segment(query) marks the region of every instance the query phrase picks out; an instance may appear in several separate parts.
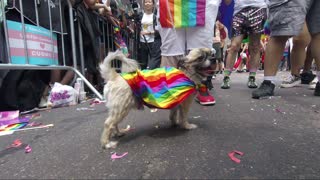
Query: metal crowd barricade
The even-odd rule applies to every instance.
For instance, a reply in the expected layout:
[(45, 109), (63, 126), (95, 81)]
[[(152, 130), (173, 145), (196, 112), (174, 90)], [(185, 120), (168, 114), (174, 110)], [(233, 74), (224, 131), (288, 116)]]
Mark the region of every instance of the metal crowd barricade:
[[(23, 2), (22, 0), (19, 0), (20, 9), (20, 13), (22, 28), (23, 45), (26, 62), (25, 64), (13, 64), (11, 59), (9, 39), (8, 33), (8, 29), (5, 12), (4, 1), (2, 0), (0, 1), (3, 13), (3, 22), (5, 35), (8, 62), (7, 64), (0, 64), (0, 69), (17, 69), (40, 70), (69, 70), (75, 72), (77, 76), (81, 78), (83, 81), (89, 88), (101, 101), (103, 97), (92, 85), (83, 75), (85, 71), (84, 66), (83, 49), (81, 33), (79, 33), (79, 38), (81, 65), (81, 73), (77, 69), (77, 61), (75, 29), (73, 21), (74, 19), (72, 5), (70, 0), (66, 0), (68, 4), (71, 34), (72, 57), (73, 61), (73, 67), (66, 65), (64, 41), (65, 41), (63, 31), (62, 18), (61, 2), (64, 0), (59, 0), (60, 12), (60, 24), (62, 31), (61, 35), (62, 41), (62, 47), (63, 65), (48, 65), (44, 66), (40, 65), (34, 65), (29, 63), (28, 51), (28, 47), (26, 33), (26, 25), (24, 21)], [(50, 35), (52, 46), (54, 48), (53, 44), (52, 32), (53, 34), (52, 25), (50, 1), (47, 1), (49, 11)], [(37, 1), (39, 0), (34, 0), (35, 7), (36, 21), (38, 27), (39, 25), (39, 18), (37, 6)], [(79, 30), (81, 31), (80, 25), (78, 25)], [(51, 53), (54, 54), (53, 48)]]
[[(115, 45), (115, 40), (114, 27), (111, 22), (109, 22), (106, 18), (101, 16), (97, 13), (94, 13), (97, 15), (98, 23), (99, 28), (102, 33), (102, 35), (100, 38), (99, 43), (99, 47), (101, 47), (101, 43), (105, 44), (104, 45), (104, 55), (106, 56), (109, 51), (113, 51), (118, 48)], [(130, 57), (130, 58), (137, 59), (137, 55), (136, 38), (134, 35), (134, 32), (130, 32), (132, 33), (130, 36), (129, 30), (134, 31), (132, 27), (129, 27), (129, 23), (130, 19), (127, 19), (128, 24), (125, 30), (127, 34), (126, 33), (126, 38), (124, 34), (122, 34), (122, 38), (125, 40), (126, 44)], [(112, 62), (112, 67), (120, 71), (121, 66), (121, 62), (117, 60), (116, 60)], [(134, 21), (132, 21), (132, 26), (134, 23)], [(101, 57), (101, 54), (99, 54), (99, 57)], [(108, 35), (107, 39), (106, 35)], [(101, 51), (98, 52), (101, 53)]]

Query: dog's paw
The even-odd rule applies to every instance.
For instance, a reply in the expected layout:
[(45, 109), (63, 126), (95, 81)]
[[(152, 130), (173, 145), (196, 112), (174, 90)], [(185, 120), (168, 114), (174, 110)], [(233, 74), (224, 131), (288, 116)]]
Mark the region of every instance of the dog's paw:
[(195, 129), (198, 127), (198, 126), (194, 124), (188, 124), (190, 123), (183, 125), (183, 128), (188, 130)]
[(106, 150), (107, 149), (112, 148), (116, 148), (118, 143), (117, 141), (111, 141), (105, 145)]

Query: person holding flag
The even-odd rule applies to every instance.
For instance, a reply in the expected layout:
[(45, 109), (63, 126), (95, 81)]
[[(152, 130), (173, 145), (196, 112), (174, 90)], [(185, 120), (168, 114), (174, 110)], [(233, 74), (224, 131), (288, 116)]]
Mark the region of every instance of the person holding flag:
[[(179, 1), (173, 0), (159, 0), (157, 4), (158, 10), (158, 27), (161, 38), (162, 45), (161, 46), (161, 67), (165, 66), (178, 67), (178, 63), (188, 51), (197, 48), (212, 48), (214, 31), (214, 28), (219, 7), (221, 0), (183, 0)], [(209, 92), (207, 86), (207, 79), (204, 79), (203, 84), (198, 84), (198, 93), (195, 99), (202, 105), (211, 105), (215, 104), (215, 99)]]

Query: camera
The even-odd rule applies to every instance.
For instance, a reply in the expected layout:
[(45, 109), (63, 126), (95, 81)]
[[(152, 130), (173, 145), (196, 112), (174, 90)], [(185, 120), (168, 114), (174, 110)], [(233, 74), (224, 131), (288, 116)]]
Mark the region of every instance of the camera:
[(132, 8), (134, 12), (134, 14), (138, 14), (138, 10), (139, 6), (137, 1), (135, 0), (130, 0), (130, 3)]

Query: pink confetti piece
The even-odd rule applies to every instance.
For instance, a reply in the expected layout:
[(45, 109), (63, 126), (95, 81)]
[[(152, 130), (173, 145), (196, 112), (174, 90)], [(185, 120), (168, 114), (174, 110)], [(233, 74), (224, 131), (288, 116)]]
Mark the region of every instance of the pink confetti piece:
[(112, 161), (113, 160), (122, 158), (128, 154), (128, 152), (126, 152), (121, 155), (117, 155), (117, 153), (113, 153), (111, 156)]
[(41, 126), (43, 124), (39, 122), (32, 122), (27, 125), (33, 127)]
[(95, 99), (90, 102), (90, 107), (94, 107), (95, 105), (104, 103), (106, 101), (102, 101), (97, 98)]
[(28, 144), (25, 148), (25, 153), (29, 153), (33, 150), (32, 149)]
[(18, 147), (22, 145), (22, 143), (20, 139), (16, 139), (11, 146), (14, 147)]
[(234, 156), (236, 154), (242, 156), (244, 155), (244, 153), (239, 151), (233, 150), (235, 151), (233, 151), (229, 153), (228, 154), (229, 158), (233, 161), (239, 164), (239, 163), (242, 161)]
[(281, 110), (277, 108), (278, 109), (275, 109), (276, 112), (281, 113), (283, 112)]
[(22, 145), (22, 143), (20, 139), (16, 139), (10, 146), (7, 146), (7, 148), (14, 148), (18, 147)]

